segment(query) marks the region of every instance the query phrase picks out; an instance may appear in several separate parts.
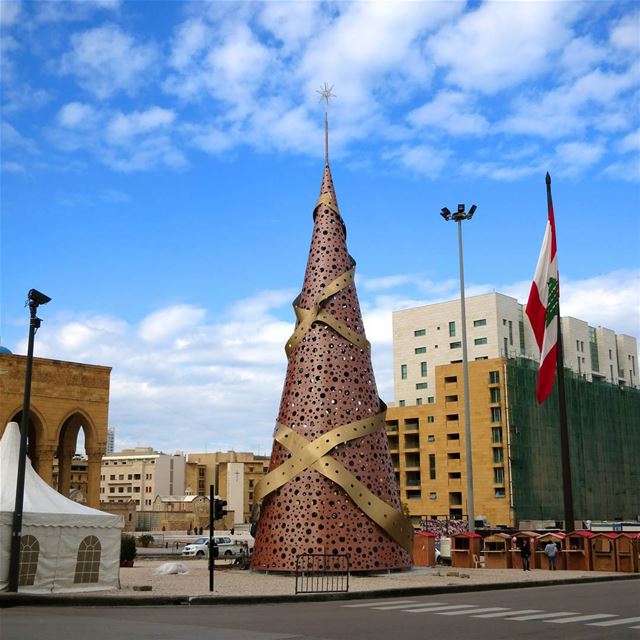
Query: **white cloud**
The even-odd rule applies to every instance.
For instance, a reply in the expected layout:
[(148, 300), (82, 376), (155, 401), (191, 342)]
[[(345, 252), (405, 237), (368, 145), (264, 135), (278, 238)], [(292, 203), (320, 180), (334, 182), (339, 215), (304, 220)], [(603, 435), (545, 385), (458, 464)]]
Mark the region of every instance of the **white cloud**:
[(482, 134), (488, 130), (489, 124), (485, 117), (473, 110), (473, 100), (470, 96), (460, 92), (445, 91), (439, 93), (432, 101), (408, 113), (408, 121), (416, 127), (429, 127), (443, 130), (455, 135), (474, 134)]
[(618, 49), (625, 49), (637, 53), (640, 49), (640, 12), (636, 12), (625, 16), (618, 21), (611, 31), (610, 36), (611, 43)]
[(107, 138), (114, 143), (119, 143), (123, 141), (127, 141), (134, 136), (151, 132), (155, 130), (164, 128), (172, 124), (175, 118), (175, 112), (173, 111), (155, 106), (143, 111), (137, 111), (126, 114), (118, 113), (109, 121), (107, 128)]
[(80, 128), (92, 125), (95, 121), (96, 117), (96, 110), (90, 105), (78, 102), (71, 102), (63, 106), (60, 110), (57, 116), (58, 123), (63, 127), (72, 128)]
[(621, 153), (634, 152), (632, 151), (640, 152), (640, 129), (632, 132), (625, 136), (619, 141), (618, 145), (618, 149)]
[(602, 145), (597, 143), (569, 142), (570, 143), (559, 144), (556, 148), (556, 157), (552, 165), (558, 167), (558, 172), (562, 175), (576, 175), (582, 172), (585, 168), (597, 163), (606, 151)]
[(561, 55), (560, 62), (568, 75), (576, 77), (588, 72), (594, 65), (606, 59), (608, 52), (605, 48), (595, 43), (591, 37), (585, 36), (575, 38), (568, 43)]
[(436, 148), (426, 145), (408, 146), (410, 145), (403, 145), (396, 149), (388, 151), (384, 158), (396, 161), (405, 167), (421, 175), (432, 178), (436, 178), (442, 170), (451, 154), (451, 151), (445, 148)]
[(155, 46), (151, 44), (137, 44), (133, 37), (114, 24), (109, 24), (72, 35), (71, 40), (71, 50), (63, 55), (60, 64), (61, 73), (74, 75), (82, 86), (100, 98), (107, 98), (119, 91), (123, 90), (133, 94), (140, 85), (149, 80), (150, 71), (158, 56)]
[(481, 92), (492, 93), (514, 86), (545, 71), (554, 60), (552, 56), (568, 41), (571, 35), (570, 23), (580, 9), (578, 4), (518, 1), (514, 2), (486, 2), (461, 17), (459, 21), (447, 25), (429, 39), (427, 49), (429, 54), (437, 64), (445, 68), (449, 83), (465, 89), (473, 89)]
[(186, 329), (188, 329), (199, 323), (203, 320), (206, 313), (206, 309), (185, 305), (177, 305), (156, 311), (144, 318), (139, 327), (139, 335), (143, 340), (151, 342), (156, 342), (165, 340)]
[(8, 0), (3, 0), (0, 3), (0, 25), (4, 28), (11, 26), (17, 22), (22, 10), (22, 4), (20, 1)]

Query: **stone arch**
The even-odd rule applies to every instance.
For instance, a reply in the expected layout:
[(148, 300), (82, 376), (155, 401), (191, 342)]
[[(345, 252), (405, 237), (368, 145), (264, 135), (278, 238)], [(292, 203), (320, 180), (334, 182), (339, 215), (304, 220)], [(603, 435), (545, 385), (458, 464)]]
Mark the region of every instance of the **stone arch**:
[[(89, 415), (81, 409), (76, 407), (66, 413), (59, 424), (56, 435), (58, 466), (57, 489), (64, 497), (69, 497), (72, 488), (71, 483), (71, 473), (72, 461), (76, 451), (79, 432), (83, 429), (85, 448), (89, 460), (88, 464), (87, 485), (82, 487), (85, 500), (92, 506), (97, 506), (95, 496), (99, 496), (99, 468), (102, 450), (98, 445), (95, 424)], [(96, 474), (96, 461), (97, 463), (97, 477)]]
[[(34, 469), (40, 474), (41, 458), (41, 453), (49, 444), (47, 440), (48, 431), (46, 422), (43, 414), (39, 411), (38, 407), (31, 404), (27, 435), (27, 454)], [(21, 427), (23, 406), (17, 406), (11, 411), (10, 416), (7, 422), (16, 422)], [(2, 427), (2, 433), (6, 427), (6, 423)]]

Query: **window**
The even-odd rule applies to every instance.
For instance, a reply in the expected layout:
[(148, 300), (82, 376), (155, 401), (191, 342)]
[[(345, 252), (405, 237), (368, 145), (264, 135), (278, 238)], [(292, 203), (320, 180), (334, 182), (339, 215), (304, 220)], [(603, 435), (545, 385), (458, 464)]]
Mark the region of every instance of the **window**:
[(496, 467), (492, 470), (494, 471), (494, 483), (497, 484), (503, 484), (504, 482), (504, 468), (502, 467)]
[(459, 460), (461, 459), (461, 455), (460, 452), (451, 452), (447, 454), (447, 456), (448, 460), (452, 461), (455, 460)]
[(20, 542), (19, 565), (19, 577), (18, 586), (33, 586), (35, 579), (39, 556), (39, 541), (32, 535), (21, 535)]
[(521, 319), (519, 322), (519, 332), (520, 348), (520, 352), (521, 354), (525, 354), (525, 342), (524, 323)]
[(124, 474), (119, 474), (118, 477), (119, 480), (124, 480)]
[(505, 489), (501, 487), (498, 487), (494, 488), (494, 496), (497, 498), (504, 498), (505, 496)]
[(78, 549), (74, 583), (97, 583), (99, 579), (100, 560), (101, 552), (101, 545), (99, 539), (95, 536), (91, 535), (84, 538), (81, 542)]
[(436, 478), (436, 458), (435, 454), (429, 454), (429, 476), (430, 480), (435, 480)]
[(513, 323), (510, 319), (508, 322), (509, 338), (509, 343), (512, 347), (514, 343), (513, 340)]
[(507, 356), (509, 352), (508, 347), (508, 341), (506, 337), (504, 337), (504, 353), (503, 355)]
[(448, 434), (447, 435), (447, 441), (459, 441), (460, 439), (460, 434), (458, 433), (450, 433)]
[(462, 343), (459, 341), (455, 341), (457, 342), (451, 342), (450, 344), (450, 348), (453, 349), (460, 348), (462, 347)]
[(456, 334), (455, 320), (451, 322), (449, 322), (449, 335), (450, 337), (454, 337)]
[(483, 338), (478, 338), (474, 339), (474, 344), (476, 345), (480, 345), (487, 344), (487, 338), (485, 337), (481, 337)]
[(434, 416), (427, 416), (427, 422), (430, 423), (434, 423)]
[(457, 376), (446, 376), (444, 380), (446, 384), (452, 384), (457, 383)]
[(461, 479), (461, 472), (449, 472), (448, 476), (449, 478), (449, 480), (457, 480)]
[(486, 319), (477, 319), (479, 320), (474, 320), (473, 325), (475, 327), (486, 326)]
[(109, 493), (115, 493), (115, 487), (111, 486), (110, 488), (109, 486)]
[(499, 375), (499, 371), (490, 371), (489, 374), (489, 384), (499, 384), (499, 379), (500, 381)]
[(424, 361), (420, 363), (421, 378), (422, 377), (427, 377), (428, 374), (427, 369), (427, 363), (428, 362)]
[(612, 357), (612, 351), (610, 348), (608, 351), (609, 355), (609, 358), (611, 361)]
[(401, 378), (402, 380), (406, 380), (407, 378), (407, 366), (406, 364), (402, 364), (400, 368), (401, 368)]
[(414, 330), (414, 336), (417, 337), (425, 336), (426, 334), (426, 330), (424, 329)]
[(118, 487), (118, 493), (124, 493), (124, 487)]
[(429, 499), (432, 500), (436, 500), (437, 498), (437, 493), (435, 492), (430, 492), (429, 495)]
[(140, 474), (134, 474), (134, 478), (132, 479), (136, 480), (140, 480)]
[(429, 434), (427, 437), (428, 442), (435, 442), (435, 435), (433, 434)]
[(399, 400), (399, 407), (404, 407), (405, 405), (405, 400)]
[(426, 347), (418, 347), (414, 349), (414, 353), (417, 354), (422, 354), (426, 353)]
[(433, 404), (435, 400), (436, 399), (432, 396), (431, 396), (427, 398), (427, 403), (429, 404)]
[(499, 403), (500, 401), (500, 388), (498, 387), (492, 387), (488, 390), (490, 390), (490, 402), (493, 403)]
[(423, 403), (423, 399), (421, 398), (416, 398), (416, 404), (417, 406), (421, 406)]
[(458, 402), (458, 395), (449, 395), (445, 396), (445, 401), (448, 402)]
[(115, 479), (115, 475), (110, 475), (110, 480), (114, 481)]
[(494, 423), (500, 423), (501, 421), (501, 408), (499, 407), (491, 407), (491, 422)]
[(416, 385), (415, 385), (417, 390), (426, 389), (428, 388), (428, 383), (424, 382), (420, 383), (416, 383)]
[(502, 428), (500, 427), (492, 427), (491, 431), (492, 441), (493, 444), (501, 444), (503, 440), (502, 439)]
[(502, 464), (504, 461), (503, 449), (501, 448), (493, 448), (493, 463), (496, 464)]

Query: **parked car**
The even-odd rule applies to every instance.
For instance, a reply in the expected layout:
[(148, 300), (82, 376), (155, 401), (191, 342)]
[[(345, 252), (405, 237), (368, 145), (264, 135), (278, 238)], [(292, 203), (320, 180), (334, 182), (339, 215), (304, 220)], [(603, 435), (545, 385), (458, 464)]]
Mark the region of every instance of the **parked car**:
[[(241, 551), (241, 544), (235, 540), (228, 536), (214, 536), (213, 541), (215, 549), (214, 557), (232, 557), (238, 555)], [(182, 556), (209, 556), (209, 538), (203, 536), (188, 544), (183, 549)]]

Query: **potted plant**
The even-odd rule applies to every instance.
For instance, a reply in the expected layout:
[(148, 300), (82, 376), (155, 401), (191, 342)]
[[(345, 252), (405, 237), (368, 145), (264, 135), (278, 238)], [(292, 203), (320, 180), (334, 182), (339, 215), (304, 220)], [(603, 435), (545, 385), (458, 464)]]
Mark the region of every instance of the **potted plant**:
[(142, 534), (138, 539), (141, 545), (146, 548), (147, 547), (152, 543), (154, 542), (154, 538), (152, 535), (148, 534)]
[(137, 551), (134, 537), (130, 535), (123, 535), (121, 540), (120, 561), (120, 567), (131, 567), (133, 566)]

